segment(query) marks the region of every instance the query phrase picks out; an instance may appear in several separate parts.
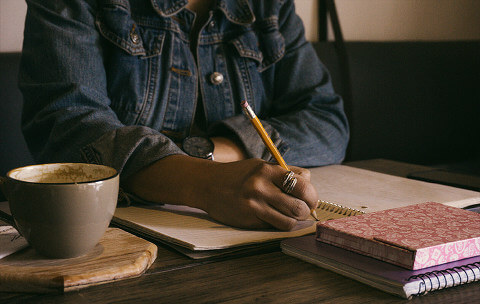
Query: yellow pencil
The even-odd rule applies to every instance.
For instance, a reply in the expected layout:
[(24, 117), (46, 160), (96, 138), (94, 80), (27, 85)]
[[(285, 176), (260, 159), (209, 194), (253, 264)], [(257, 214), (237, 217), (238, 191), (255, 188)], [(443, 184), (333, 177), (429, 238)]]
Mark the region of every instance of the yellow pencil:
[[(253, 110), (249, 105), (247, 101), (242, 101), (241, 105), (245, 113), (249, 118), (254, 127), (271, 154), (275, 158), (279, 165), (288, 171), (290, 171), (286, 163), (278, 150), (265, 130), (263, 126)], [(319, 220), (316, 213), (315, 209), (311, 209), (311, 214), (317, 221)]]

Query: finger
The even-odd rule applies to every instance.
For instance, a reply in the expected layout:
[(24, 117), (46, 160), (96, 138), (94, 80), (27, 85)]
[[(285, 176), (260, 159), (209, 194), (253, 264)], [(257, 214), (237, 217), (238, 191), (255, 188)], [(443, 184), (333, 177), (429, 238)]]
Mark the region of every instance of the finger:
[(317, 207), (318, 201), (318, 194), (314, 186), (310, 182), (310, 181), (306, 179), (301, 176), (296, 175), (297, 181), (295, 186), (290, 193), (290, 195), (300, 199), (308, 205), (309, 209), (313, 209)]
[[(305, 203), (309, 209), (313, 209), (317, 207), (318, 195), (315, 187), (311, 184), (309, 180), (305, 178), (301, 175), (294, 174), (293, 177), (296, 178), (296, 182), (294, 186), (291, 190), (287, 195), (291, 197), (294, 197)], [(286, 177), (287, 171), (284, 171), (283, 175), (278, 177), (279, 178), (274, 178), (274, 183), (284, 195), (285, 193), (285, 189), (284, 182)], [(283, 198), (282, 202), (286, 200)]]
[(247, 192), (246, 198), (251, 201), (251, 206), (258, 205), (268, 209), (274, 209), (285, 216), (298, 220), (303, 220), (309, 217), (310, 211), (309, 206), (304, 202), (296, 197), (285, 194), (275, 182), (281, 183), (281, 180), (287, 171), (278, 166), (273, 166), (262, 166), (262, 172), (256, 177), (250, 178), (246, 186)]
[(269, 224), (274, 227), (281, 230), (288, 231), (292, 230), (297, 224), (297, 220), (284, 214), (273, 208), (267, 207), (269, 206), (264, 206), (264, 208), (259, 208), (256, 213), (256, 216), (262, 221)]
[(309, 181), (310, 181), (311, 177), (311, 173), (310, 170), (304, 168), (292, 166), (289, 166), (290, 170), (294, 172), (296, 175), (300, 175), (301, 176), (305, 179)]
[(303, 220), (309, 217), (310, 211), (311, 208), (316, 207), (312, 204), (311, 206), (302, 200), (292, 195), (286, 194), (282, 189), (284, 185), (280, 185), (273, 183), (266, 183), (258, 188), (260, 193), (255, 196), (267, 205), (275, 209), (281, 213), (289, 217), (299, 220)]
[(303, 220), (307, 219), (310, 213), (310, 207), (302, 200), (290, 195), (288, 195), (281, 191), (280, 189), (276, 188), (266, 193), (264, 199), (267, 204), (284, 215), (293, 218), (297, 220)]

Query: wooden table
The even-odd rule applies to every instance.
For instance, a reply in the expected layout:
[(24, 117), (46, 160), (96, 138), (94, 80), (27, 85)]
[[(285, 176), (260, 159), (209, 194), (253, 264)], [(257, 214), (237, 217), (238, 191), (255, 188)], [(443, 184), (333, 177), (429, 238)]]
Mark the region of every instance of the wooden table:
[[(42, 295), (11, 293), (0, 293), (0, 303), (22, 303), (26, 302), (43, 303), (253, 303), (424, 303), (480, 303), (480, 283), (469, 284), (435, 292), (409, 301), (393, 296), (371, 287), (283, 254), (278, 248), (242, 256), (225, 257), (204, 261), (192, 260), (158, 243), (158, 258), (151, 268), (142, 277), (92, 287), (59, 295)], [(409, 173), (426, 167), (378, 159), (373, 160), (347, 163), (352, 166), (405, 177)]]

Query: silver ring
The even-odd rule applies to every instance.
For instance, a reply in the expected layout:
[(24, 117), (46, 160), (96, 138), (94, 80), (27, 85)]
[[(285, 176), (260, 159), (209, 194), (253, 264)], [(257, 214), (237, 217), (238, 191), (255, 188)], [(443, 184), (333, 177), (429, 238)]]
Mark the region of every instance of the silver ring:
[(289, 171), (285, 174), (282, 185), (283, 190), (286, 194), (290, 194), (293, 190), (297, 182), (297, 178), (295, 176), (294, 178), (294, 173), (291, 171)]

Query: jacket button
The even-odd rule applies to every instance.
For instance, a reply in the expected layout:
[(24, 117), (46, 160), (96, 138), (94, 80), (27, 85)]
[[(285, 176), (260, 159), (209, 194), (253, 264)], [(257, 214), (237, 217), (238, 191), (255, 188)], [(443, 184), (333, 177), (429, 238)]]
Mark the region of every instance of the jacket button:
[(209, 31), (215, 30), (214, 29), (216, 25), (216, 23), (213, 19), (208, 25), (207, 30), (208, 28), (208, 32)]
[(224, 78), (223, 74), (222, 74), (218, 72), (215, 72), (210, 75), (210, 80), (212, 84), (217, 85), (221, 84), (223, 82)]
[(135, 44), (138, 44), (139, 42), (139, 38), (138, 34), (134, 33), (131, 33), (130, 36), (131, 41)]

